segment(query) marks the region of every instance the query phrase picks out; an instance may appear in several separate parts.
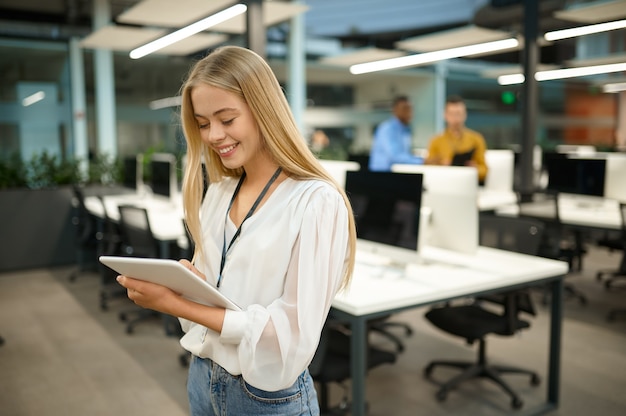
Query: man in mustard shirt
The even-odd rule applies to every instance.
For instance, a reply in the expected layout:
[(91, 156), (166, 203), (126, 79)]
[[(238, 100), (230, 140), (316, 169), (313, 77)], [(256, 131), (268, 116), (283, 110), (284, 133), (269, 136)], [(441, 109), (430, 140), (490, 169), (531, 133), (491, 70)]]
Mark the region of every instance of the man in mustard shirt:
[(479, 183), (484, 183), (488, 168), (485, 161), (486, 144), (483, 135), (464, 126), (467, 117), (467, 113), (465, 104), (461, 97), (455, 96), (449, 96), (446, 101), (444, 116), (447, 126), (445, 131), (431, 140), (428, 150), (427, 164), (442, 165), (473, 166), (477, 168), (478, 172)]

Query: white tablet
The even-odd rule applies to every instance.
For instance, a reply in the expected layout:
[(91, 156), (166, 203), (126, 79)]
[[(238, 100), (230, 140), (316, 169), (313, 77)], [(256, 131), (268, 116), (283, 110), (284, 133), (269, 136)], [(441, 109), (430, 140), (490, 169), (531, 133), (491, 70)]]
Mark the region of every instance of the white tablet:
[(214, 287), (188, 269), (178, 261), (169, 259), (139, 258), (135, 257), (101, 256), (99, 259), (101, 263), (121, 274), (133, 278), (156, 283), (169, 288), (190, 300), (203, 304), (236, 310), (242, 309), (221, 293)]

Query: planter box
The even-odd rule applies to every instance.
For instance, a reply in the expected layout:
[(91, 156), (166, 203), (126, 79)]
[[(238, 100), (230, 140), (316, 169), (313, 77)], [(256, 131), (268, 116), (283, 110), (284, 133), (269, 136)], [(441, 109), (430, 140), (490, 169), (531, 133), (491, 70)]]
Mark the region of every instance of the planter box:
[(72, 264), (76, 263), (75, 231), (71, 221), (73, 212), (71, 187), (61, 187), (54, 189), (32, 190), (28, 189), (0, 190), (0, 235), (2, 239), (0, 253), (0, 272), (23, 269), (40, 268)]

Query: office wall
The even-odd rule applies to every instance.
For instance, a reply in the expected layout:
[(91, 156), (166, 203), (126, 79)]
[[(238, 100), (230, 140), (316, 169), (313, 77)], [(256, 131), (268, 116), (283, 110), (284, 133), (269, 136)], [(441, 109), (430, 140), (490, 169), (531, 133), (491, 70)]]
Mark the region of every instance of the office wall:
[(578, 124), (565, 127), (563, 134), (563, 142), (566, 144), (586, 144), (593, 145), (597, 147), (604, 147), (613, 148), (615, 144), (616, 125), (615, 121), (617, 117), (617, 94), (606, 94), (592, 90), (568, 87), (566, 90), (565, 109), (566, 116), (576, 120)]

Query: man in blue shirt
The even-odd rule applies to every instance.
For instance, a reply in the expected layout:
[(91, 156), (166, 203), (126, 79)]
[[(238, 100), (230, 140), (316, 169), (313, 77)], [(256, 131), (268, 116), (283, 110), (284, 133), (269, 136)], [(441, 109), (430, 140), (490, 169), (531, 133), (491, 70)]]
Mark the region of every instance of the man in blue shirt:
[(390, 171), (393, 164), (423, 164), (423, 158), (415, 156), (411, 153), (411, 131), (409, 125), (412, 115), (412, 106), (407, 96), (399, 96), (394, 99), (392, 109), (393, 117), (379, 124), (375, 131), (373, 144), (370, 152), (369, 169), (373, 171)]

